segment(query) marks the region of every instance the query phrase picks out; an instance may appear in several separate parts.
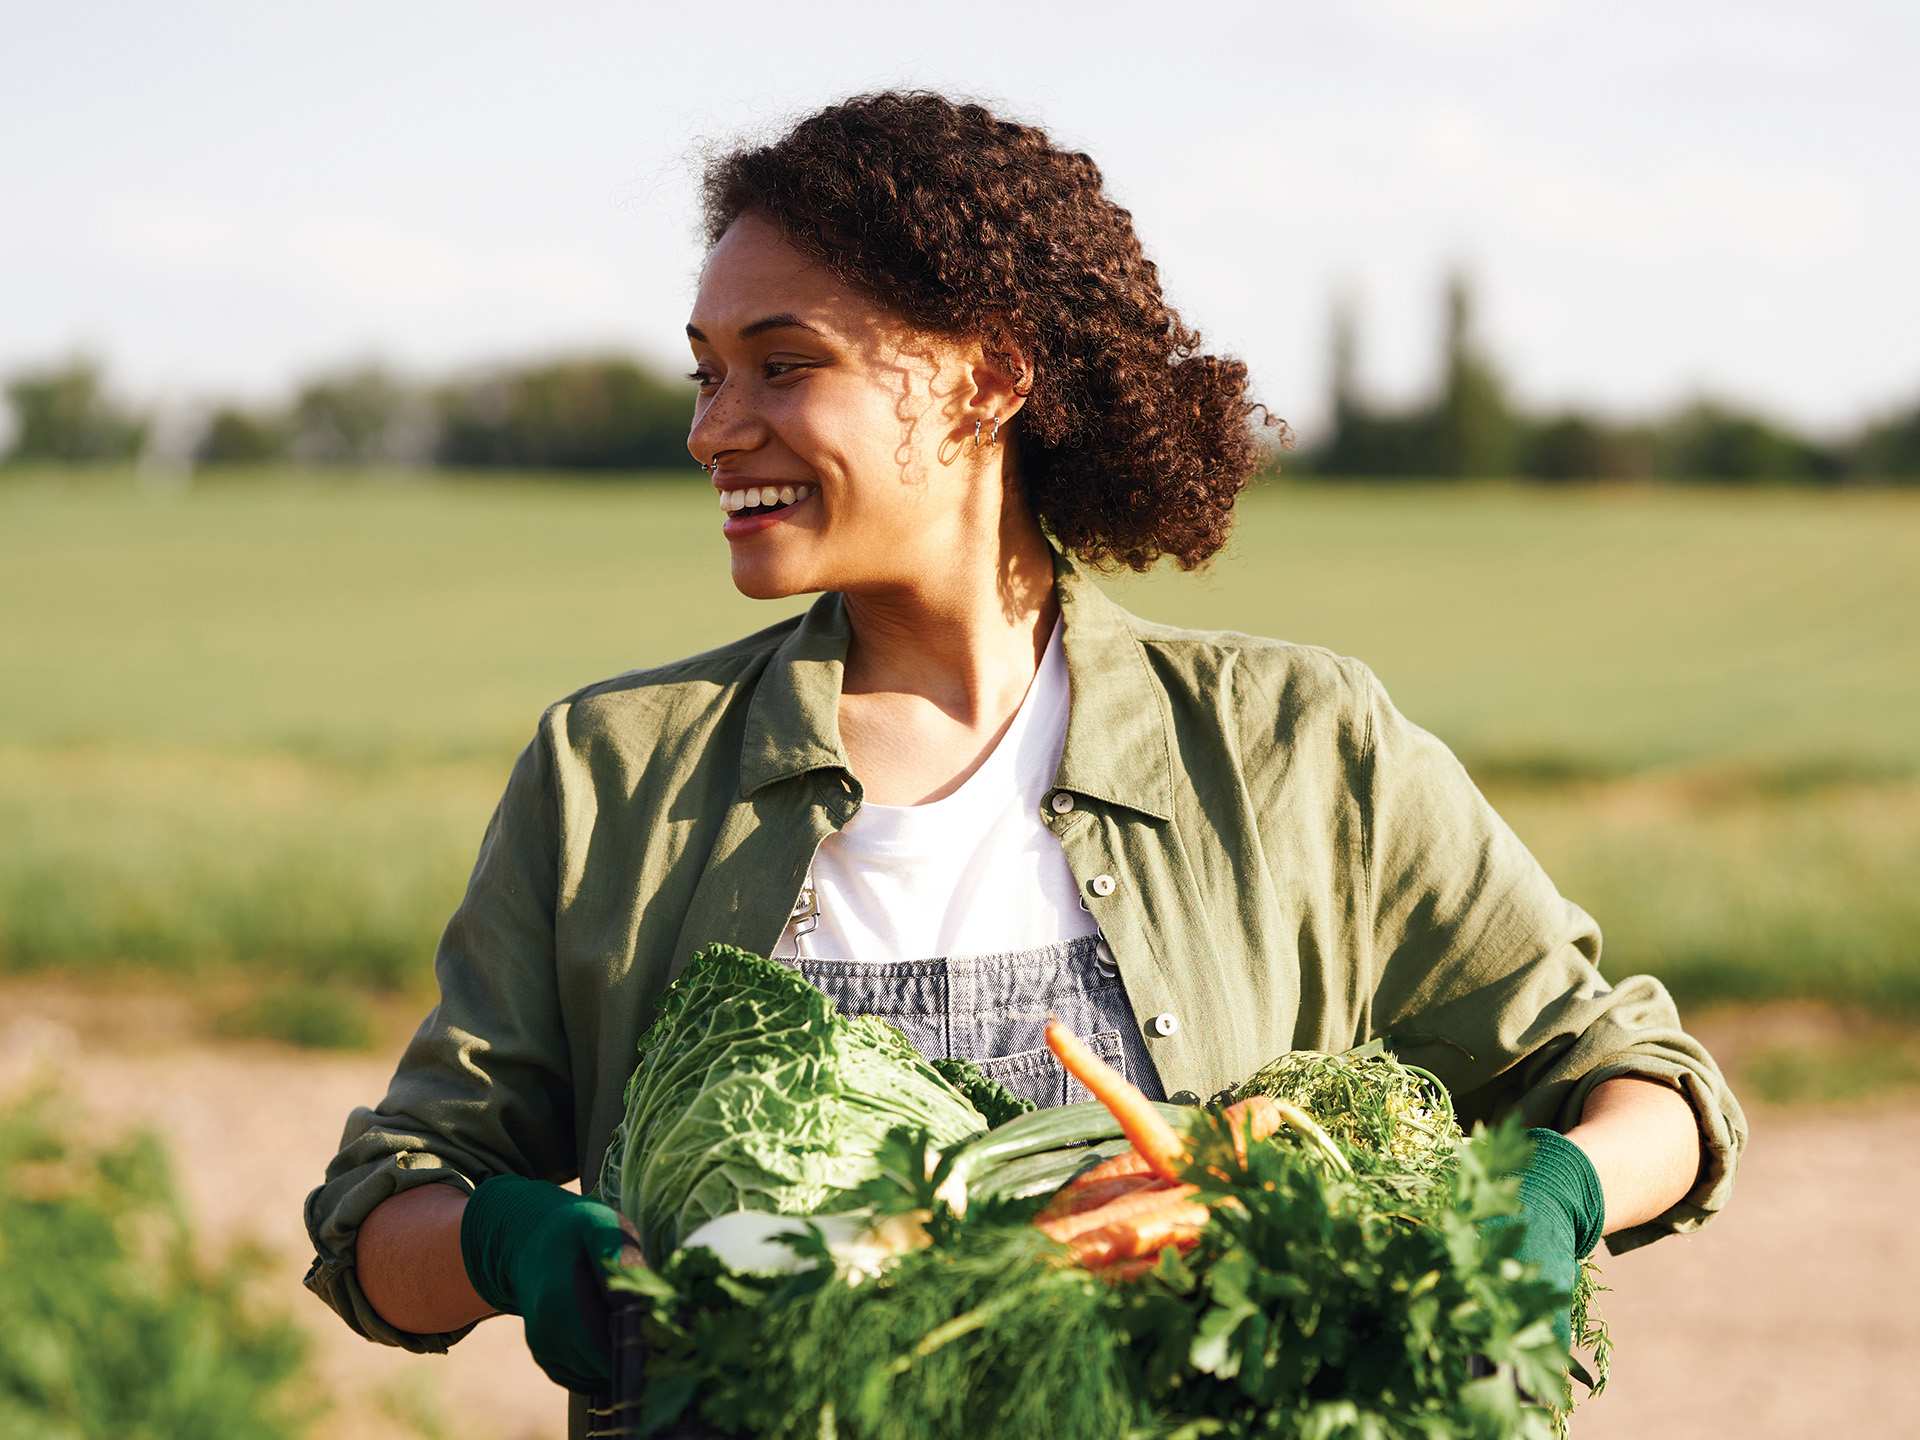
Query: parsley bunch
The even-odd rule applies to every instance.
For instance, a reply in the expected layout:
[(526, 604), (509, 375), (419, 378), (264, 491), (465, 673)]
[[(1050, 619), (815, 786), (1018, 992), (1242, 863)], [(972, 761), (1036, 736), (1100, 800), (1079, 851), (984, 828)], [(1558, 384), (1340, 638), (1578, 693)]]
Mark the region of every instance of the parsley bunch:
[[(1306, 1147), (1283, 1143), (1252, 1146), (1244, 1168), (1236, 1161), (1225, 1121), (1215, 1118), (1196, 1129), (1191, 1180), (1214, 1210), (1199, 1246), (1185, 1257), (1167, 1253), (1144, 1282), (1124, 1293), (1123, 1320), (1146, 1396), (1180, 1440), (1207, 1435), (1324, 1440), (1473, 1440), (1554, 1435), (1554, 1415), (1521, 1397), (1563, 1395), (1565, 1366), (1549, 1320), (1558, 1296), (1549, 1283), (1517, 1273), (1511, 1236), (1487, 1239), (1476, 1222), (1514, 1209), (1518, 1183), (1507, 1174), (1524, 1163), (1528, 1142), (1517, 1124), (1475, 1133), (1439, 1182), (1395, 1208), (1383, 1208), (1368, 1176), (1337, 1174)], [(1487, 1363), (1495, 1372), (1471, 1379)]]

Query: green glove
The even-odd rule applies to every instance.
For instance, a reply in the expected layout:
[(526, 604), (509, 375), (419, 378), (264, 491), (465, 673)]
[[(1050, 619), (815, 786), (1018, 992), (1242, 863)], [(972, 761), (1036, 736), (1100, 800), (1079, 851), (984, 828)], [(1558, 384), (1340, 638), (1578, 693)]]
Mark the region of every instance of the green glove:
[(604, 1282), (607, 1265), (629, 1241), (615, 1209), (550, 1183), (515, 1175), (495, 1175), (484, 1180), (469, 1199), (461, 1221), (461, 1253), (471, 1283), (482, 1298), (501, 1311), (523, 1316), (528, 1347), (541, 1369), (558, 1385), (587, 1394), (611, 1382), (610, 1317)]
[(1531, 1159), (1520, 1174), (1520, 1214), (1495, 1218), (1482, 1223), (1487, 1234), (1521, 1224), (1525, 1231), (1515, 1258), (1539, 1266), (1543, 1277), (1567, 1294), (1568, 1304), (1554, 1315), (1555, 1336), (1571, 1351), (1571, 1297), (1580, 1264), (1600, 1239), (1605, 1217), (1604, 1195), (1592, 1163), (1580, 1146), (1552, 1129), (1532, 1128), (1526, 1134), (1536, 1143)]

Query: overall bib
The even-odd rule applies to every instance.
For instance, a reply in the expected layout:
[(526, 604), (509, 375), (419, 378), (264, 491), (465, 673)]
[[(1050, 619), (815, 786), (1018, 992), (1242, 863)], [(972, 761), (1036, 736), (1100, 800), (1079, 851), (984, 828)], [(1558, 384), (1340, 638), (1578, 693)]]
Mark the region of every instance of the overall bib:
[[(1091, 1094), (1062, 1068), (1043, 1041), (1047, 1019), (1057, 1018), (1152, 1099), (1166, 1098), (1105, 938), (1097, 932), (1062, 941), (998, 953), (875, 962), (781, 954), (777, 944), (772, 958), (795, 967), (846, 1015), (878, 1015), (899, 1027), (925, 1059), (966, 1058), (1014, 1094), (1044, 1107), (1091, 1100)], [(792, 948), (817, 925), (818, 904), (810, 872), (793, 913)]]

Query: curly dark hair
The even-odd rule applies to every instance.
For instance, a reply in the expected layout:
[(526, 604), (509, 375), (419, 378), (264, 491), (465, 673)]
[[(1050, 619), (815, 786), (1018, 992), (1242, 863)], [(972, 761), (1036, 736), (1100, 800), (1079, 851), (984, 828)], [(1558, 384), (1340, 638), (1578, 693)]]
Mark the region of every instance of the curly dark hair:
[(1226, 544), (1235, 499), (1268, 457), (1249, 419), (1257, 409), (1290, 448), (1288, 424), (1246, 397), (1247, 368), (1239, 359), (1196, 352), (1201, 339), (1163, 299), (1156, 265), (1145, 256), (1126, 210), (1104, 193), (1102, 173), (1087, 153), (1059, 149), (1045, 132), (927, 90), (859, 94), (808, 116), (771, 144), (742, 146), (708, 161), (703, 182), (705, 240), (713, 246), (744, 211), (772, 220), (797, 249), (928, 334), (1015, 342), (1034, 363), (1021, 385), (1027, 401), (1007, 433), (1015, 442), (1016, 473), (1035, 516), (1063, 548), (1097, 568), (1149, 569), (1163, 554), (1192, 571)]

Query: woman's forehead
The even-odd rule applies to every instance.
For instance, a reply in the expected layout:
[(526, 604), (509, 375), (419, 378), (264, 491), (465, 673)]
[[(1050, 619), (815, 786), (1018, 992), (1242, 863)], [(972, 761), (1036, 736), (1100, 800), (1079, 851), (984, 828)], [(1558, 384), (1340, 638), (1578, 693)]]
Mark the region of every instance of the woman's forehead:
[(739, 331), (773, 315), (790, 315), (829, 333), (841, 333), (880, 308), (842, 283), (828, 269), (796, 249), (775, 226), (748, 213), (733, 223), (709, 253), (702, 267), (690, 323), (713, 343), (739, 338)]

